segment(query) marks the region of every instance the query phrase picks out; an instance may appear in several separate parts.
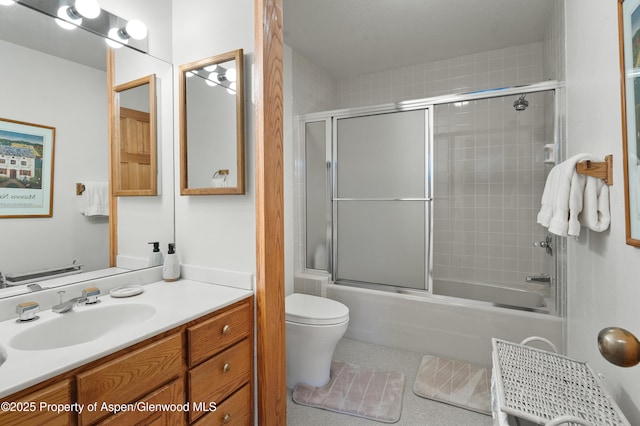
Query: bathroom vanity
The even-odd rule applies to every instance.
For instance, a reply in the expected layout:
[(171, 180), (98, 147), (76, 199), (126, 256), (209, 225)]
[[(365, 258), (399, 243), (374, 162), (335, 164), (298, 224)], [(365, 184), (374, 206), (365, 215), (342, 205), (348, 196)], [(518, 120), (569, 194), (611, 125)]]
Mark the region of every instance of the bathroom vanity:
[[(77, 424), (81, 425), (98, 424), (220, 424), (249, 425), (253, 423), (253, 295), (249, 291), (185, 280), (169, 284), (161, 282), (146, 285), (141, 295), (124, 299), (102, 296), (100, 304), (75, 307), (70, 313), (58, 314), (49, 310), (40, 312), (40, 319), (27, 324), (9, 320), (0, 323), (0, 344), (4, 349), (5, 362), (0, 365), (0, 424)], [(110, 312), (117, 310), (118, 316), (128, 322), (121, 328), (114, 317), (115, 328), (102, 331), (96, 327), (101, 336), (77, 344), (74, 338), (37, 342), (23, 337), (28, 327), (49, 327), (49, 323), (73, 316), (87, 325), (71, 332), (91, 333), (93, 324), (89, 313), (93, 311), (110, 320)], [(151, 306), (154, 310), (137, 316), (128, 312), (143, 312), (143, 306)]]

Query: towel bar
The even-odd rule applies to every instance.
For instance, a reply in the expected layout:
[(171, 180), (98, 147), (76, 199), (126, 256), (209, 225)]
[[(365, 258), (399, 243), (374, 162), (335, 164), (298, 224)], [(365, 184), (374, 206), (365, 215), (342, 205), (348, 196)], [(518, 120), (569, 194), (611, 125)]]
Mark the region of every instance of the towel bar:
[(85, 190), (85, 185), (81, 183), (76, 183), (76, 195), (82, 195), (82, 194)]
[(613, 155), (607, 155), (604, 162), (595, 162), (588, 160), (576, 164), (576, 172), (580, 174), (596, 177), (604, 180), (607, 185), (613, 185)]

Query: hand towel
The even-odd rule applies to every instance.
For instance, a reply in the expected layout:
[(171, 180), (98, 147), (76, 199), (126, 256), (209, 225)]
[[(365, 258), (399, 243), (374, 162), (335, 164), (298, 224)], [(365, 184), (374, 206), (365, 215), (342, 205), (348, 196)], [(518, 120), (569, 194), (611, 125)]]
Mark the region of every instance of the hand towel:
[(587, 175), (584, 191), (582, 211), (578, 218), (581, 224), (591, 230), (598, 232), (602, 232), (609, 228), (610, 222), (609, 189), (602, 179), (595, 178)]
[(560, 236), (578, 236), (580, 231), (580, 224), (578, 218), (583, 206), (583, 198), (586, 176), (576, 173), (575, 168), (577, 163), (586, 160), (595, 160), (590, 154), (580, 153), (557, 165), (551, 170), (548, 176), (543, 193), (540, 212), (538, 213), (537, 220), (541, 225), (548, 228), (550, 232)]
[(85, 182), (84, 185), (85, 189), (82, 194), (82, 214), (86, 216), (109, 216), (109, 188), (107, 182)]

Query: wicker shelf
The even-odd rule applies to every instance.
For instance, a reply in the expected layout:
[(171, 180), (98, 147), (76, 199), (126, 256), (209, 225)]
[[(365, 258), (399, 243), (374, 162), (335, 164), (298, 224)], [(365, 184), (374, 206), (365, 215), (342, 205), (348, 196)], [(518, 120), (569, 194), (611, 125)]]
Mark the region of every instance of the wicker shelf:
[(600, 387), (600, 381), (587, 363), (577, 361), (562, 355), (493, 338), (492, 342), (493, 350), (494, 400), (494, 413), (499, 416), (500, 412), (541, 425), (560, 425), (558, 424), (631, 426), (611, 397)]

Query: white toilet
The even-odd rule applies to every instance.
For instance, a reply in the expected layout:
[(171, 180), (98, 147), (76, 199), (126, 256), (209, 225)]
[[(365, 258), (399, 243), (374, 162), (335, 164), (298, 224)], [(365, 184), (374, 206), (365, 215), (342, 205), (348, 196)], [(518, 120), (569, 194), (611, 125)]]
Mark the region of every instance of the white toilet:
[(318, 387), (323, 386), (330, 381), (330, 367), (335, 347), (346, 331), (349, 320), (349, 310), (347, 306), (334, 300), (310, 295), (294, 293), (285, 298), (286, 330), (286, 354), (287, 388), (294, 388), (296, 384), (303, 383)]

